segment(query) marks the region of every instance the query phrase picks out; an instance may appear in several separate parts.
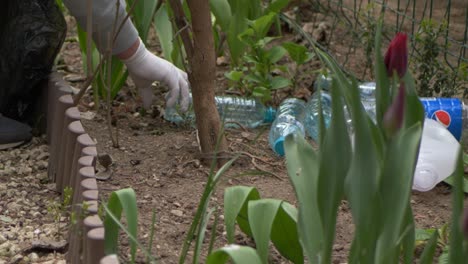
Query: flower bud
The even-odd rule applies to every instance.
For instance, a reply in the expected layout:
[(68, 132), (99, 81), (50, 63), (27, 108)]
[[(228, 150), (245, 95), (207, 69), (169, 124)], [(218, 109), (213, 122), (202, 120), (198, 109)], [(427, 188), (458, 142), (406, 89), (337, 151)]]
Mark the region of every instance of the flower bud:
[(405, 86), (402, 82), (399, 87), (398, 92), (396, 97), (384, 115), (383, 120), (383, 126), (387, 135), (387, 136), (391, 137), (397, 133), (402, 126), (404, 119), (405, 104), (406, 96)]
[(395, 71), (400, 79), (404, 76), (407, 70), (408, 64), (407, 34), (402, 33), (397, 33), (391, 42), (385, 55), (384, 61), (387, 71), (388, 77), (392, 78)]

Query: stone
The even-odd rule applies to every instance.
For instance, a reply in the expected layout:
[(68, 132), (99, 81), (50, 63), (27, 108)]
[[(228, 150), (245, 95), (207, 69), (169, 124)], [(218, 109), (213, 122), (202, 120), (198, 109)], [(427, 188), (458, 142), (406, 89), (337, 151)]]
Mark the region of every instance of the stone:
[(182, 217), (184, 213), (182, 212), (184, 211), (178, 210), (171, 210), (171, 214), (176, 215), (174, 216)]

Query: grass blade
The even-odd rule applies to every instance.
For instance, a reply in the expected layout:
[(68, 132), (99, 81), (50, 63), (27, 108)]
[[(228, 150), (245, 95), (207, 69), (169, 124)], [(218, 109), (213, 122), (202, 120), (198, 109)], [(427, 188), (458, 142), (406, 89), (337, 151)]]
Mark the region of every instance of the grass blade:
[(204, 240), (208, 222), (214, 211), (214, 209), (213, 208), (206, 212), (199, 225), (197, 237), (197, 241), (196, 241), (193, 259), (193, 263), (196, 264), (198, 263), (198, 260), (200, 255), (201, 247), (203, 243), (203, 239)]
[[(155, 233), (156, 225), (155, 227), (156, 221), (156, 213), (155, 209), (153, 209), (151, 225), (150, 234), (148, 245), (148, 251), (151, 255), (152, 247)], [(147, 256), (146, 262), (149, 263), (149, 259)]]

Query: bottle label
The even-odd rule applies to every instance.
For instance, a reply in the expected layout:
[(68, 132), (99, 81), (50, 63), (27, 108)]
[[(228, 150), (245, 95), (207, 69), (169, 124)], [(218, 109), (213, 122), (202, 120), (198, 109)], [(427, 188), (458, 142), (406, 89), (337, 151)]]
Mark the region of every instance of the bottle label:
[(420, 98), (420, 100), (423, 105), (425, 109), (426, 117), (433, 119), (437, 121), (447, 128), (453, 135), (459, 141), (461, 138), (463, 126), (463, 105), (461, 100), (457, 98)]

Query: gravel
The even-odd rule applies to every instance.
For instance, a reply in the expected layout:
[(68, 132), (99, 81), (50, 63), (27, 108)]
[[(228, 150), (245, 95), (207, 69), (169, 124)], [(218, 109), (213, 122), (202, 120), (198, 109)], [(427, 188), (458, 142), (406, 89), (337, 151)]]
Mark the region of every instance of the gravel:
[(55, 222), (53, 215), (48, 209), (51, 204), (60, 202), (60, 197), (54, 190), (54, 185), (48, 182), (47, 171), (49, 153), (44, 138), (34, 138), (30, 144), (12, 150), (0, 151), (0, 264), (7, 263), (65, 263), (63, 254), (46, 250), (31, 252), (32, 241), (63, 241), (67, 234), (66, 219), (61, 222)]

